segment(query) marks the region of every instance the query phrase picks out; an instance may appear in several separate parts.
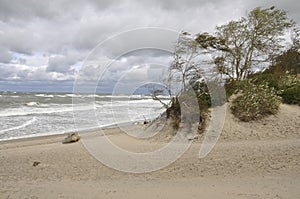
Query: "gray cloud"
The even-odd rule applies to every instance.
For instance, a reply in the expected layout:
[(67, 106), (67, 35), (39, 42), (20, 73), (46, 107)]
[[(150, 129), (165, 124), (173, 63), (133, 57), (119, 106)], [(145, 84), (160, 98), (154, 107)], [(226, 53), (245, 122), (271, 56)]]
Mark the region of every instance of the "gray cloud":
[(73, 52), (69, 52), (65, 55), (57, 55), (49, 57), (48, 61), (48, 65), (46, 69), (46, 72), (50, 72), (69, 73), (74, 73), (74, 65), (84, 57), (76, 51), (71, 51)]
[(6, 48), (4, 48), (0, 46), (0, 64), (1, 62), (4, 63), (9, 63), (11, 61), (12, 57), (12, 56), (8, 49)]
[(66, 73), (70, 72), (71, 68), (72, 65), (75, 64), (73, 61), (68, 60), (64, 57), (60, 57), (60, 56), (58, 57), (51, 57), (49, 58), (49, 62), (48, 66), (46, 70), (48, 72), (55, 72)]
[[(97, 44), (114, 35), (124, 31), (142, 27), (159, 27), (179, 31), (184, 30), (196, 33), (205, 31), (212, 32), (216, 26), (241, 17), (257, 6), (268, 7), (274, 5), (278, 8), (287, 10), (289, 16), (299, 23), (300, 19), (299, 11), (300, 6), (297, 0), (268, 0), (264, 1), (258, 0), (247, 1), (239, 0), (230, 1), (224, 0), (189, 0), (185, 1), (177, 0), (154, 0), (150, 1), (128, 0), (123, 1), (109, 0), (55, 0), (51, 1), (21, 0), (1, 0), (0, 5), (0, 48), (1, 78), (13, 80), (13, 79), (24, 80), (45, 79), (51, 81), (70, 79), (75, 76), (76, 71), (73, 66), (84, 59)], [(165, 58), (158, 53), (144, 52), (139, 55), (127, 55), (127, 63), (117, 63), (111, 68), (110, 77), (115, 78), (121, 73), (122, 69), (142, 62), (144, 56), (144, 63), (152, 60)], [(122, 49), (126, 48), (130, 49), (140, 40), (136, 36), (109, 47), (103, 54), (103, 59), (115, 59)], [(144, 36), (156, 40), (156, 35), (146, 35)], [(15, 60), (25, 59), (22, 63)], [(89, 74), (89, 71), (84, 71), (85, 75)], [(93, 70), (85, 68), (84, 70)]]

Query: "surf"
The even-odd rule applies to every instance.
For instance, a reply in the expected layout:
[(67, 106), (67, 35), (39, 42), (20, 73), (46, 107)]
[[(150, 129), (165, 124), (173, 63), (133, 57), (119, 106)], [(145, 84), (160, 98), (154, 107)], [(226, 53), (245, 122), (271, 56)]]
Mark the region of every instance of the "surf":
[(8, 131), (17, 130), (24, 128), (30, 125), (36, 121), (36, 117), (33, 117), (31, 120), (27, 121), (21, 125), (17, 126), (18, 127), (14, 127), (7, 129), (1, 130), (0, 133), (3, 133)]

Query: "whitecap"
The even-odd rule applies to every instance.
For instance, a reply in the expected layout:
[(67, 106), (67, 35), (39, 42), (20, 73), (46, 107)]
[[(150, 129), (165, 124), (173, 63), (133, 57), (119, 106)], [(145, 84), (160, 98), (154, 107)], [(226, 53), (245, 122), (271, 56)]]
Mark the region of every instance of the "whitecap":
[(34, 96), (40, 97), (44, 97), (46, 95), (44, 94), (37, 94)]
[(38, 106), (40, 104), (37, 102), (29, 102), (24, 104), (27, 106)]
[(56, 95), (56, 97), (60, 97), (64, 98), (68, 96), (64, 95)]
[(19, 126), (10, 128), (8, 129), (1, 130), (0, 133), (3, 133), (8, 131), (17, 130), (25, 127), (31, 124), (36, 121), (36, 117), (33, 117), (32, 119), (26, 122)]
[(47, 107), (40, 109), (40, 106), (36, 107), (34, 106), (30, 106), (23, 108), (14, 108), (6, 110), (0, 111), (0, 117), (15, 116), (23, 116), (35, 114), (39, 114), (39, 115), (43, 114), (62, 113), (68, 112), (85, 111), (94, 110), (95, 108), (94, 106), (90, 105), (83, 105), (81, 106), (77, 106), (73, 108), (72, 106), (61, 107), (57, 107), (47, 108)]
[(55, 97), (52, 95), (41, 94), (37, 94), (34, 96), (39, 97), (51, 98)]

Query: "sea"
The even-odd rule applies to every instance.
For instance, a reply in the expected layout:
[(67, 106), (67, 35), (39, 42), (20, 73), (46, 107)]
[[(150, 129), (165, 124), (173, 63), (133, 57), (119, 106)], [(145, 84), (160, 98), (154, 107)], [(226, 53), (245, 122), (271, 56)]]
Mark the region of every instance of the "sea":
[[(160, 102), (154, 101), (150, 95), (137, 94), (133, 95), (109, 94), (87, 94), (65, 93), (49, 93), (17, 92), (0, 92), (0, 141), (22, 138), (43, 136), (47, 135), (62, 134), (70, 132), (102, 128), (118, 124), (141, 122), (145, 120), (151, 120), (157, 117), (164, 112), (164, 108)], [(166, 104), (170, 99), (166, 96), (159, 96)]]

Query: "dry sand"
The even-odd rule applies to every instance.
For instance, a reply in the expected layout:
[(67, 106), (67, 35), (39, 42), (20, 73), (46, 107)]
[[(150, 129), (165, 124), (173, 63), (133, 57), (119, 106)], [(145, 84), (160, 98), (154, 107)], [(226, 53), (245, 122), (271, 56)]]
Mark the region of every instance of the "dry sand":
[[(257, 122), (244, 123), (237, 120), (228, 111), (223, 132), (216, 146), (208, 156), (202, 159), (197, 158), (201, 144), (201, 137), (194, 141), (190, 149), (177, 161), (165, 168), (151, 173), (139, 174), (126, 173), (114, 170), (105, 166), (93, 158), (84, 147), (81, 141), (73, 144), (62, 144), (61, 142), (65, 135), (43, 137), (10, 141), (0, 143), (0, 198), (113, 198), (243, 198), (261, 198), (265, 199), (272, 198), (300, 198), (300, 106), (281, 105), (280, 110), (278, 114)], [(164, 141), (158, 142), (134, 139), (115, 129), (108, 129), (104, 131), (109, 134), (112, 141), (121, 146), (133, 151), (137, 151), (156, 148), (164, 144)], [(41, 162), (37, 166), (33, 166), (34, 161)], [(133, 126), (129, 128), (141, 128)]]

